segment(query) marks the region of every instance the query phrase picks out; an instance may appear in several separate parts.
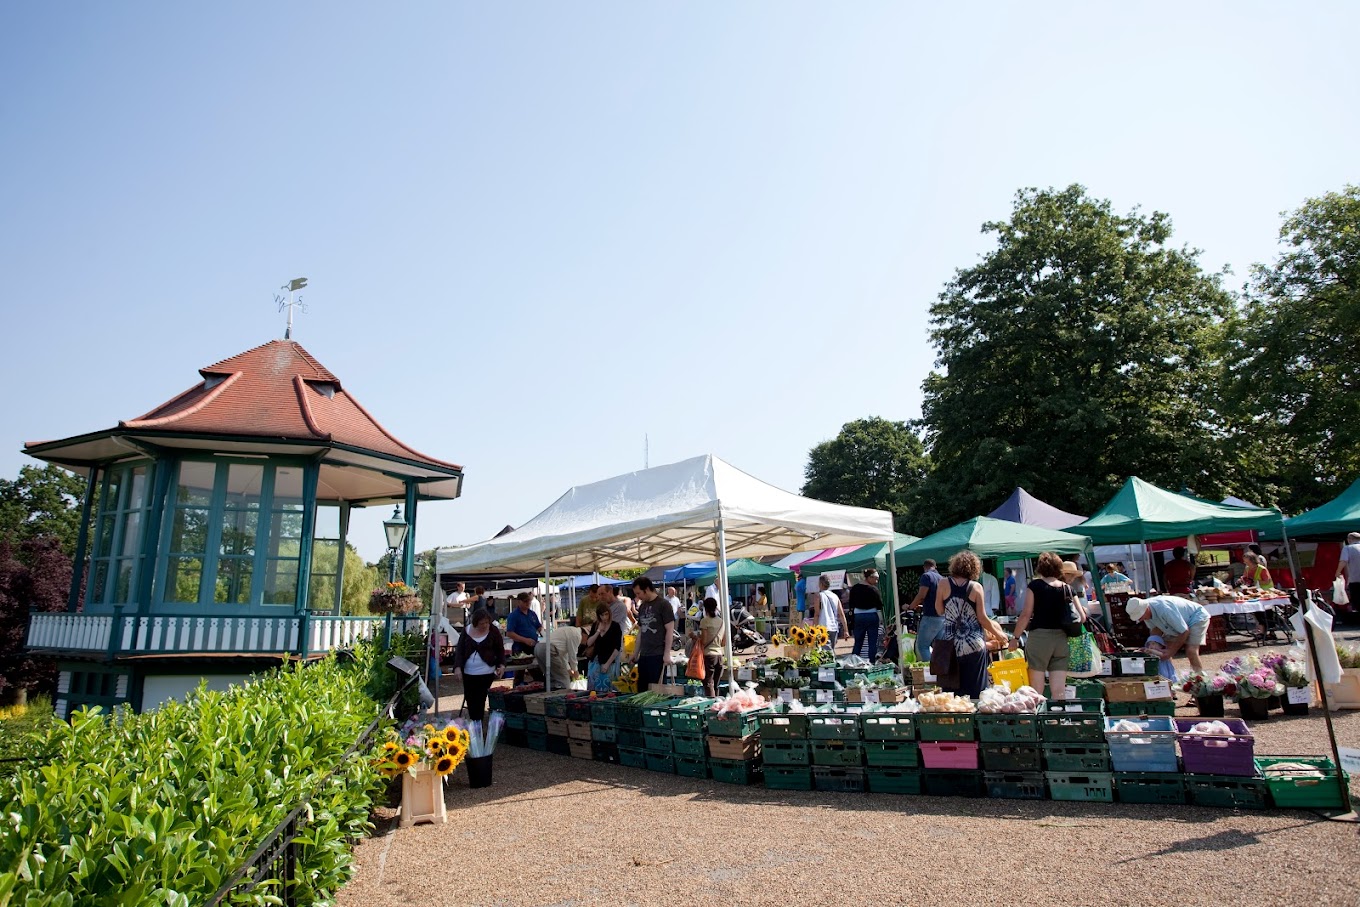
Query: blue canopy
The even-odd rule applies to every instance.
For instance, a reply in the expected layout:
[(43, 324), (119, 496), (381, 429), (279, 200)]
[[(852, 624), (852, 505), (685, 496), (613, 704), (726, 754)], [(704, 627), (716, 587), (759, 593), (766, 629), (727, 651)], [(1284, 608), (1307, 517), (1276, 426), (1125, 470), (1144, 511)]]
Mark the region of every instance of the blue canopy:
[(620, 579), (603, 576), (596, 573), (573, 578), (562, 583), (558, 588), (563, 589), (575, 588), (576, 589), (587, 588), (592, 585), (621, 585), (631, 583), (631, 580)]
[(1017, 486), (1009, 498), (987, 517), (1053, 530), (1066, 530), (1084, 521), (1086, 517), (1066, 512), (1054, 507), (1031, 495), (1021, 487)]
[(670, 583), (681, 581), (691, 581), (716, 571), (716, 559), (707, 561), (696, 562), (665, 570), (663, 582)]

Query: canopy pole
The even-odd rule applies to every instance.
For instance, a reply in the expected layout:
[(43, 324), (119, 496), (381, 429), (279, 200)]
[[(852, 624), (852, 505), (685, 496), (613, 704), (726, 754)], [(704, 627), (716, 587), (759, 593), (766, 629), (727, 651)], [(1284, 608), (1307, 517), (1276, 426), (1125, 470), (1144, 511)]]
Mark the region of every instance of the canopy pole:
[[(728, 590), (727, 557), (724, 520), (720, 513), (717, 522), (717, 570), (719, 605), (723, 615), (725, 636), (725, 662), (724, 669), (729, 672), (729, 694), (734, 691), (735, 674), (730, 601)], [(719, 678), (715, 678), (714, 687), (716, 692), (723, 673), (720, 670)]]
[(545, 559), (545, 573), (544, 580), (546, 600), (543, 604), (543, 612), (546, 619), (542, 621), (541, 637), (545, 644), (545, 693), (552, 691), (551, 680), (552, 656), (551, 647), (552, 603), (551, 594), (546, 590), (550, 588), (548, 584), (551, 577), (549, 559)]
[[(895, 538), (887, 543), (887, 563), (889, 582), (889, 591), (893, 605), (895, 616), (895, 641), (898, 646), (898, 662), (897, 666), (900, 670), (904, 654), (901, 648), (901, 642), (903, 630), (903, 619), (898, 584), (895, 556)], [(870, 653), (871, 660), (874, 653)]]
[[(1337, 777), (1341, 792), (1343, 815), (1329, 818), (1340, 821), (1360, 821), (1353, 807), (1345, 772), (1341, 768), (1342, 764), (1332, 719), (1329, 699), (1315, 643), (1312, 624), (1308, 619), (1308, 613), (1311, 608), (1306, 595), (1300, 595), (1299, 600), (1304, 630), (1313, 667), (1314, 679), (1317, 685), (1327, 731), (1337, 772)], [(1292, 544), (1289, 538), (1281, 514), (1281, 531), (1297, 595), (1300, 588), (1307, 592), (1306, 586), (1301, 582), (1301, 575), (1298, 570)]]

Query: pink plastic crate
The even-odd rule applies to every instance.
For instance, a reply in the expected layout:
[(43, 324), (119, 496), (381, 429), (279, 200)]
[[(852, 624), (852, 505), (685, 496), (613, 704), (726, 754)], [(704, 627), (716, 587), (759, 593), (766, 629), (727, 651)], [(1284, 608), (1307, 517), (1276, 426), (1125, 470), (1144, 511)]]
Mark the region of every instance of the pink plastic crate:
[(1215, 719), (1229, 726), (1232, 734), (1219, 736), (1188, 734), (1190, 728), (1207, 719), (1194, 719), (1176, 718), (1175, 722), (1180, 745), (1184, 772), (1194, 774), (1253, 776), (1257, 773), (1254, 758), (1254, 739), (1243, 720), (1229, 718)]
[(979, 766), (979, 745), (975, 742), (920, 742), (920, 753), (923, 767), (931, 769), (977, 770)]

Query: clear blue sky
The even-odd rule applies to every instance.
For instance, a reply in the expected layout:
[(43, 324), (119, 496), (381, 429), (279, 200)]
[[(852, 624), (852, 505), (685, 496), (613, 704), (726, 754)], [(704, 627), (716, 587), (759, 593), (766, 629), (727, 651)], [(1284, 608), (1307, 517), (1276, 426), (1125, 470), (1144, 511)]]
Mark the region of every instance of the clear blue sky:
[[(137, 415), (193, 383), (197, 368), (283, 334), (271, 293), (291, 276), (311, 278), (295, 336), (398, 436), (422, 451), (466, 465), (465, 498), (421, 509), (419, 546), (467, 543), (529, 518), (568, 487), (641, 467), (646, 433), (653, 465), (711, 451), (777, 485), (797, 489), (809, 448), (857, 417), (916, 418), (932, 352), (926, 340), (927, 308), (955, 267), (970, 265), (989, 245), (979, 225), (1006, 216), (1017, 188), (1081, 183), (1118, 206), (1169, 211), (1180, 242), (1203, 249), (1207, 268), (1233, 267), (1232, 286), (1275, 253), (1280, 211), (1360, 178), (1360, 64), (1354, 50), (1360, 7), (1352, 3), (1022, 4), (793, 3), (14, 3), (0, 5), (0, 293), (6, 328), (0, 476), (18, 473), (22, 441), (73, 435)], [(370, 560), (382, 553), (381, 513), (357, 522), (353, 540)]]

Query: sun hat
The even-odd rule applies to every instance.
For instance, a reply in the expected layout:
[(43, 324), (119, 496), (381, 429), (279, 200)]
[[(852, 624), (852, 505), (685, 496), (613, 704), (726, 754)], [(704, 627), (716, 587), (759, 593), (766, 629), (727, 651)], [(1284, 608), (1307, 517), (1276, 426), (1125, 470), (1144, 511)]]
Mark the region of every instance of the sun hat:
[(1064, 561), (1062, 565), (1062, 573), (1065, 579), (1082, 575), (1081, 571), (1073, 561)]
[(1136, 597), (1132, 597), (1128, 599), (1126, 606), (1126, 612), (1129, 618), (1134, 621), (1139, 621), (1147, 614), (1149, 607), (1144, 599)]

